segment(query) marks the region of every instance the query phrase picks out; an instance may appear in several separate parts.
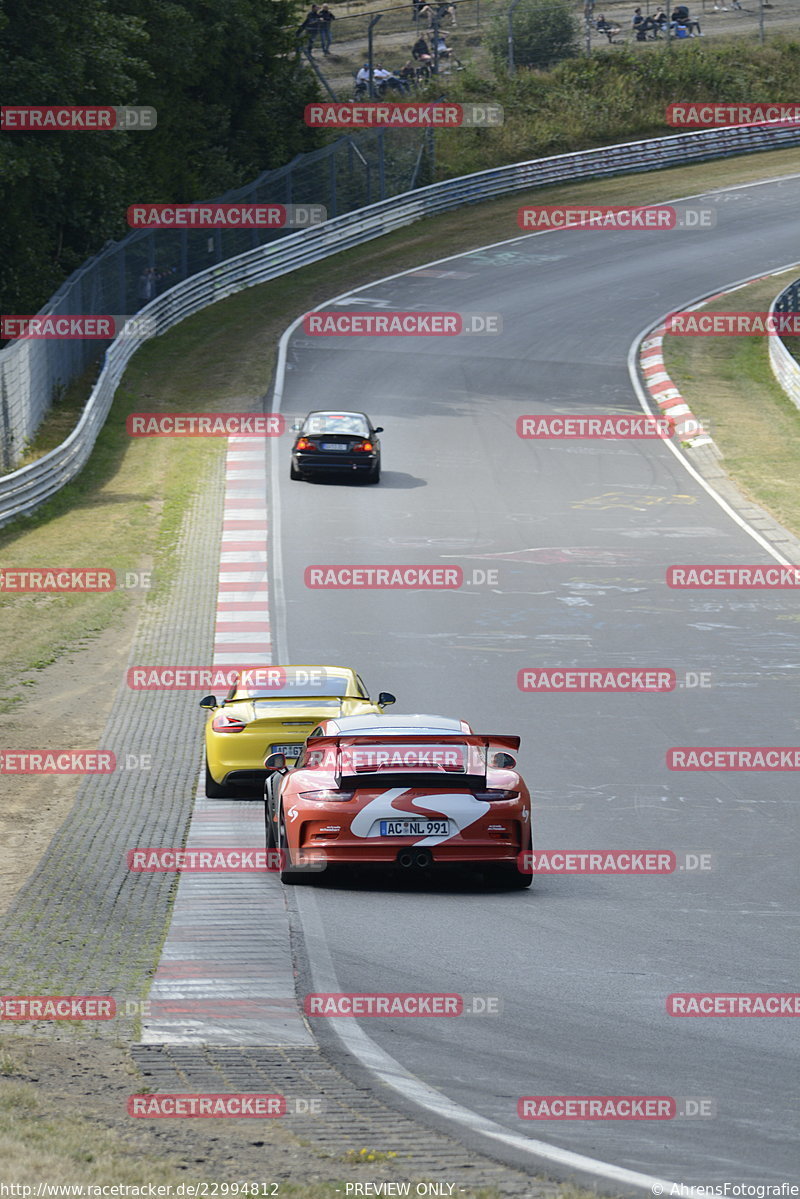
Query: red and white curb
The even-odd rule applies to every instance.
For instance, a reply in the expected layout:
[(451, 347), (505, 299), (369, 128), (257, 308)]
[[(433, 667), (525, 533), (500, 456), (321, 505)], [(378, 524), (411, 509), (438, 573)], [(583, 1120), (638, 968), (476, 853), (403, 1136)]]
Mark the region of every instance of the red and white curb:
[[(284, 895), (276, 873), (180, 874), (171, 920), (149, 996), (150, 1014), (142, 1020), (141, 1042), (152, 1044), (312, 1047), (314, 1042), (297, 1003)], [(267, 479), (266, 450), (252, 438), (241, 437), (228, 440), (224, 507), (213, 662), (215, 666), (256, 666), (272, 664), (272, 643), (269, 605)], [(260, 801), (206, 799), (201, 778), (185, 848), (265, 848), (263, 805)]]
[(220, 557), (217, 614), (214, 644), (214, 665), (258, 666), (271, 664), (271, 634), (268, 595), (268, 564), (267, 475), (265, 450), (251, 438), (233, 436), (228, 442), (222, 539)]
[(666, 370), (663, 355), (663, 340), (667, 330), (662, 323), (640, 345), (640, 367), (646, 388), (663, 415), (667, 418), (674, 433), (682, 443), (693, 448), (713, 443), (713, 439), (703, 430), (701, 422), (692, 413), (686, 401)]

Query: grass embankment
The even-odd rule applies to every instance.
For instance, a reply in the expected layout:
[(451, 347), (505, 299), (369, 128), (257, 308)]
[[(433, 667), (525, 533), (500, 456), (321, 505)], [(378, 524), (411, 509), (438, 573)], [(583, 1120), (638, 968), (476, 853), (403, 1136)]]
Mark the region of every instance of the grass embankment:
[[(724, 457), (723, 465), (742, 491), (796, 535), (800, 537), (800, 413), (773, 376), (769, 361), (768, 337), (667, 337), (663, 340), (666, 367), (694, 414), (707, 426)], [(766, 311), (777, 294), (798, 275), (797, 267), (784, 274), (752, 284), (708, 304), (704, 311)], [(799, 339), (794, 338), (795, 350), (796, 355)]]
[(546, 72), (523, 71), (512, 77), (489, 77), (469, 69), (447, 80), (446, 92), (449, 99), (499, 103), (504, 108), (505, 124), (497, 129), (446, 130), (436, 134), (437, 176), (445, 178), (515, 161), (681, 132), (664, 124), (666, 106), (672, 102), (711, 101), (725, 103), (792, 102), (800, 90), (800, 42), (785, 38), (763, 47), (733, 43), (712, 46), (698, 40), (681, 47), (655, 46), (653, 53), (643, 54), (624, 46), (613, 55), (599, 55), (564, 62)]

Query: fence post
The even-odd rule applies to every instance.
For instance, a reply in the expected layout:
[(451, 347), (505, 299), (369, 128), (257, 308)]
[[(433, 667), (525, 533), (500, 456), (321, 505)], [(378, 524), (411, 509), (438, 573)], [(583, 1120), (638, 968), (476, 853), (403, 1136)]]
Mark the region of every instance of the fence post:
[(329, 159), (329, 197), (328, 214), (329, 220), (337, 215), (337, 198), (336, 161), (336, 145), (333, 145), (330, 150)]

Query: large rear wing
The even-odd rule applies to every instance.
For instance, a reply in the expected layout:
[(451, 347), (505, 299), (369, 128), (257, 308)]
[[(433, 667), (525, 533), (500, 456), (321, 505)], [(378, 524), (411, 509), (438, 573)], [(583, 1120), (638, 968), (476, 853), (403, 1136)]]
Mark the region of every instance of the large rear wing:
[(343, 781), (358, 779), (366, 785), (380, 785), (404, 783), (408, 785), (441, 786), (461, 785), (485, 790), (491, 752), (517, 752), (521, 738), (512, 735), (440, 734), (415, 734), (412, 729), (408, 734), (398, 735), (371, 734), (312, 737), (307, 740), (303, 768), (332, 770), (340, 788)]

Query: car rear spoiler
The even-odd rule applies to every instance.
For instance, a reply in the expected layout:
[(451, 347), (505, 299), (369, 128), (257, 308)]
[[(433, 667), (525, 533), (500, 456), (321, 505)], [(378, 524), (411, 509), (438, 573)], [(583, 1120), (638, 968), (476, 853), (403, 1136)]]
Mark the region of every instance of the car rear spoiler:
[[(465, 785), (485, 788), (489, 748), (518, 751), (521, 737), (514, 735), (442, 734), (415, 734), (410, 730), (407, 735), (361, 734), (314, 737), (307, 739), (306, 749), (309, 754), (319, 752), (322, 756), (316, 764), (321, 765), (328, 754), (331, 758), (330, 766), (340, 787), (344, 779), (358, 778), (367, 785), (378, 784), (383, 786), (413, 783), (424, 786), (443, 785)], [(423, 765), (400, 765), (369, 770), (369, 746), (380, 747), (381, 751), (396, 750), (408, 746), (445, 750), (449, 747), (473, 747), (481, 750), (481, 773), (475, 773), (433, 765), (428, 771)], [(364, 759), (360, 769), (354, 759), (357, 755)], [(469, 766), (465, 757), (464, 766)]]

